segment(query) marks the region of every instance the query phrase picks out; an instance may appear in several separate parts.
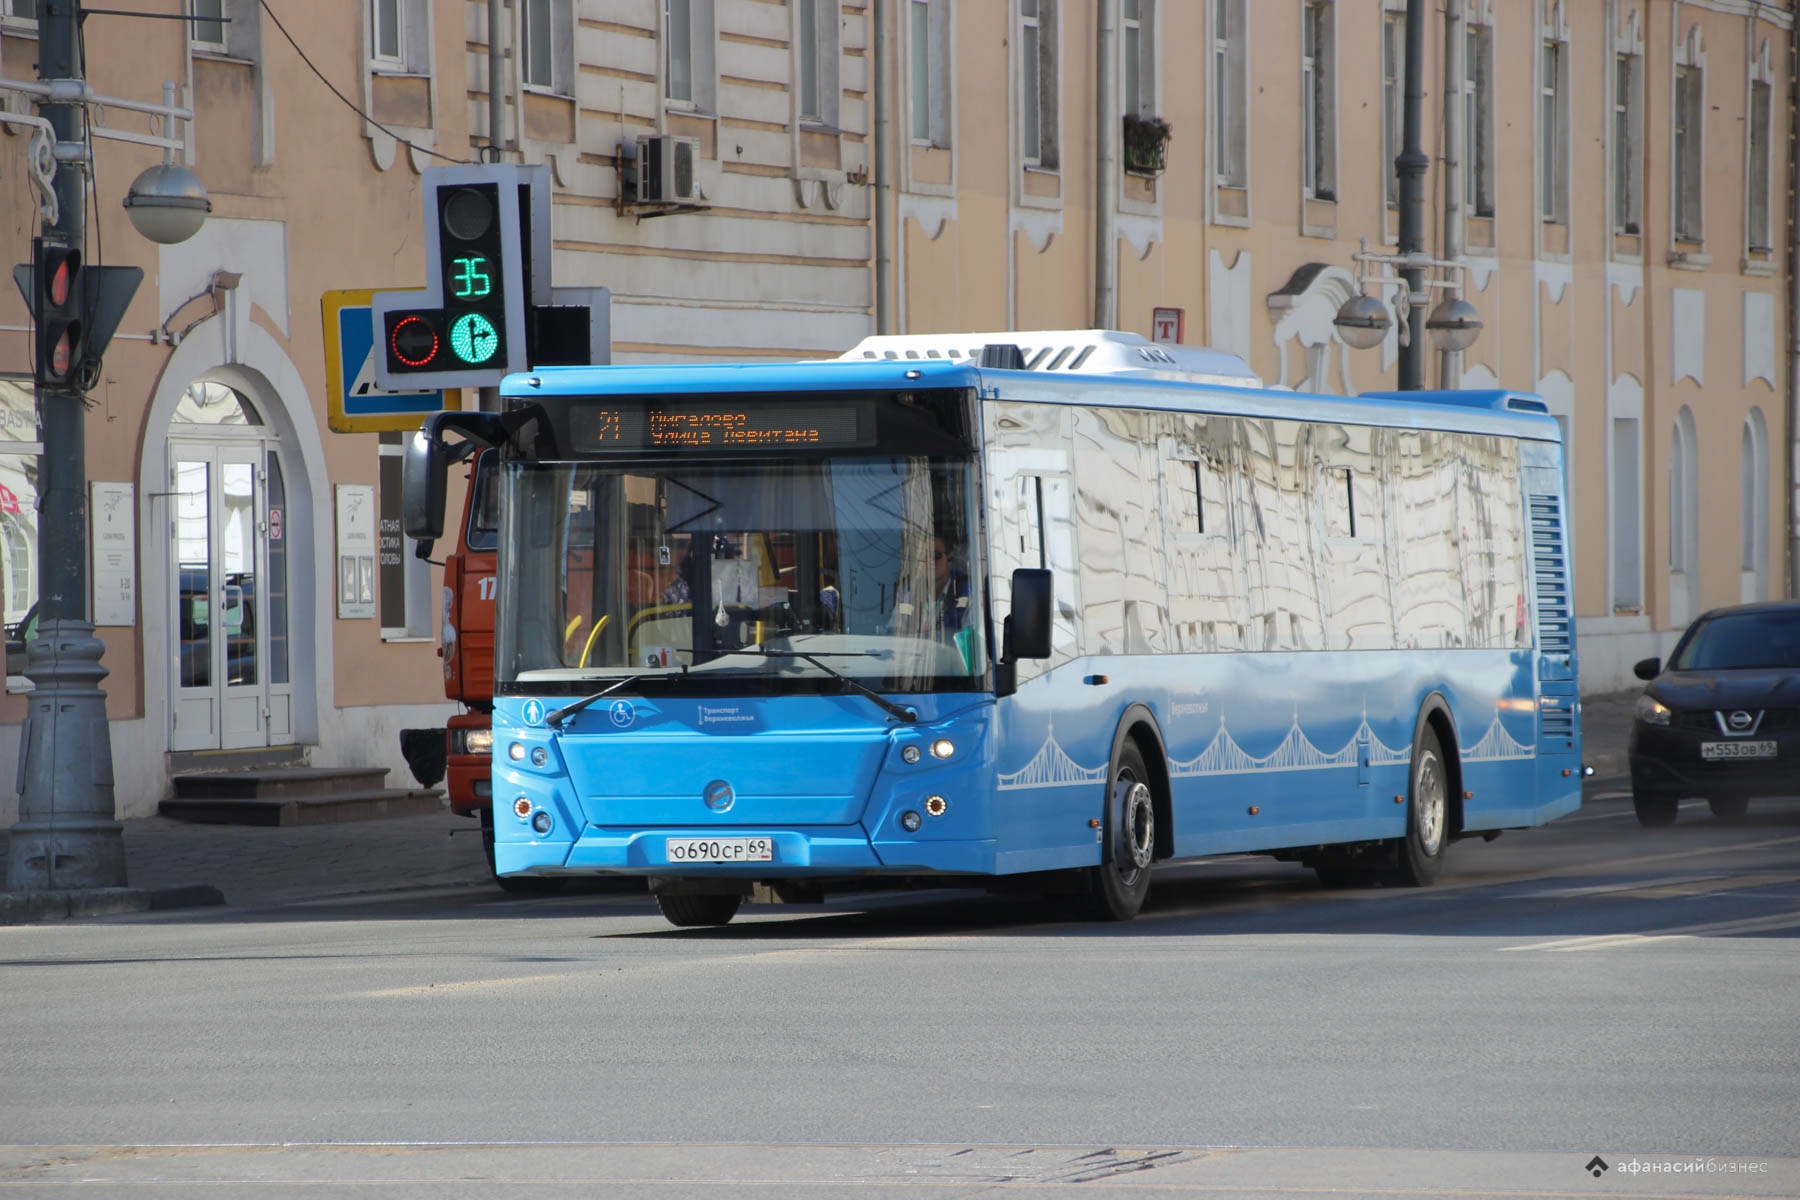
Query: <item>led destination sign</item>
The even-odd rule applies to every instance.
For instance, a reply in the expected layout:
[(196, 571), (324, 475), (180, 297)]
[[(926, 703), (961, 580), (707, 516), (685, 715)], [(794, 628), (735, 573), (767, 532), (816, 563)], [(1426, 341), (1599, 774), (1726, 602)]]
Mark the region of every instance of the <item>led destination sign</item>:
[(773, 450), (867, 446), (873, 442), (873, 412), (868, 402), (851, 400), (825, 406), (739, 397), (720, 401), (645, 402), (638, 404), (584, 405), (571, 412), (573, 442), (579, 452), (651, 450)]

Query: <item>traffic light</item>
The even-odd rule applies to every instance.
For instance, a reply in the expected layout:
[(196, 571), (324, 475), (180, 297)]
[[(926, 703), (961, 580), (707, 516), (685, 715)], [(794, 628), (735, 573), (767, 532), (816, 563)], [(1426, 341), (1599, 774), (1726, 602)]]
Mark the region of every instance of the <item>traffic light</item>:
[(371, 304), (376, 340), (376, 384), (389, 391), (494, 385), (507, 373), (528, 367), (528, 313), (540, 289), (548, 292), (549, 196), (548, 169), (510, 164), (483, 164), (426, 170), (423, 181), (428, 283), (424, 291), (378, 293)]
[(80, 249), (35, 237), (33, 244), (34, 311), (36, 322), (36, 382), (53, 386), (77, 386), (88, 350), (83, 301), (86, 289)]

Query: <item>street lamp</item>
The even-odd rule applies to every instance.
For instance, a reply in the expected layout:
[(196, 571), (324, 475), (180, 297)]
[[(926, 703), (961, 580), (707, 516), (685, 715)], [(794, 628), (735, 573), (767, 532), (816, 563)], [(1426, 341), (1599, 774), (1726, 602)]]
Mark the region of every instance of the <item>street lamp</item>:
[[(182, 143), (175, 126), (193, 115), (173, 105), (174, 84), (165, 84), (163, 106), (95, 96), (83, 77), (79, 51), (80, 0), (56, 0), (38, 7), (38, 76), (36, 82), (0, 80), (0, 88), (35, 97), (41, 115), (0, 114), (0, 120), (35, 127), (28, 170), (39, 192), (42, 229), (26, 289), (40, 323), (52, 304), (87, 316), (69, 330), (70, 366), (38, 359), (35, 386), (42, 449), (40, 479), (38, 636), (28, 643), (26, 676), (35, 683), (21, 744), (19, 819), (10, 832), (6, 881), (13, 892), (83, 892), (126, 885), (122, 828), (116, 818), (112, 754), (104, 691), (103, 643), (95, 635), (90, 613), (84, 392), (97, 372), (100, 354), (143, 276), (139, 268), (83, 266), (89, 139), (101, 136), (162, 147), (166, 161), (138, 178), (125, 205), (144, 236), (165, 244), (182, 240), (196, 231), (211, 207), (197, 178), (172, 162)], [(148, 112), (162, 127), (150, 134), (111, 130), (86, 120), (89, 105)], [(39, 265), (54, 258), (64, 271), (62, 290), (44, 287)]]
[[(1460, 286), (1458, 279), (1424, 279), (1425, 270), (1436, 270), (1456, 276), (1467, 268), (1462, 262), (1434, 259), (1422, 253), (1388, 254), (1369, 252), (1366, 237), (1353, 258), (1357, 264), (1358, 292), (1343, 303), (1333, 321), (1344, 341), (1354, 349), (1369, 349), (1383, 342), (1391, 323), (1387, 304), (1366, 292), (1368, 285), (1404, 289), (1402, 300), (1409, 315), (1400, 330), (1402, 346), (1411, 345), (1411, 330), (1419, 326), (1415, 316), (1430, 304), (1432, 288), (1454, 293)], [(1483, 326), (1477, 310), (1467, 301), (1452, 293), (1441, 301), (1423, 323), (1439, 351), (1460, 351), (1474, 343)], [(1399, 272), (1370, 276), (1367, 271), (1372, 264)]]

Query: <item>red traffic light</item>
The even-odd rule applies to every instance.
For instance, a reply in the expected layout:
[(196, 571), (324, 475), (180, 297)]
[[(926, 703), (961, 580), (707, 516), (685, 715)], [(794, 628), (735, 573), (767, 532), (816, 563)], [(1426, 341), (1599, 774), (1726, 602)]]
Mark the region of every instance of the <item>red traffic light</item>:
[(390, 326), (389, 347), (394, 360), (404, 368), (417, 368), (427, 366), (435, 359), (441, 346), (441, 339), (433, 322), (420, 313), (398, 314)]

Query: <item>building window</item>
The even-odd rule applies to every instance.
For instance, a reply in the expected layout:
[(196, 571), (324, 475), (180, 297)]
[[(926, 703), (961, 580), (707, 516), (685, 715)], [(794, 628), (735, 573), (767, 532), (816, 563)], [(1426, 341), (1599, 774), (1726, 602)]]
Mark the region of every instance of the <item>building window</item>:
[(836, 127), (838, 119), (837, 91), (838, 23), (834, 16), (836, 0), (795, 0), (796, 94), (797, 117), (804, 123)]
[(1615, 56), (1612, 144), (1613, 224), (1615, 234), (1638, 235), (1641, 229), (1642, 189), (1640, 165), (1642, 161), (1642, 92), (1641, 57), (1633, 53), (1620, 53)]
[(1746, 222), (1747, 248), (1754, 252), (1767, 253), (1772, 249), (1772, 234), (1770, 218), (1772, 166), (1771, 148), (1772, 89), (1768, 80), (1756, 79), (1751, 82), (1748, 120)]
[(224, 53), (226, 46), (225, 0), (189, 0), (189, 13), (192, 18), (190, 29), (190, 43), (194, 49)]
[(939, 147), (949, 146), (949, 89), (951, 76), (947, 0), (908, 0), (908, 33), (910, 136), (914, 142)]
[(1540, 210), (1542, 220), (1548, 223), (1567, 224), (1569, 219), (1569, 175), (1567, 117), (1565, 109), (1567, 56), (1567, 46), (1557, 39), (1546, 39), (1542, 44), (1540, 91)]
[(519, 42), (521, 57), (521, 80), (527, 88), (568, 96), (573, 95), (573, 9), (571, 0), (520, 0), (521, 26)]
[(1399, 201), (1399, 186), (1396, 162), (1403, 148), (1405, 33), (1404, 14), (1385, 13), (1383, 17), (1382, 38), (1383, 149), (1381, 166), (1385, 199), (1389, 208), (1397, 208)]
[(1056, 0), (1020, 0), (1021, 153), (1026, 164), (1053, 170), (1059, 164), (1058, 141), (1059, 84), (1057, 53)]
[(1242, 189), (1248, 186), (1247, 155), (1247, 115), (1246, 70), (1247, 43), (1246, 0), (1213, 0), (1213, 45), (1214, 173), (1216, 186)]
[(1612, 422), (1610, 527), (1612, 609), (1615, 614), (1637, 614), (1642, 608), (1640, 537), (1641, 472), (1640, 463), (1640, 421), (1634, 418), (1615, 418)]
[(22, 21), (36, 21), (38, 17), (40, 0), (0, 0), (0, 16)]
[(1121, 0), (1122, 110), (1123, 114), (1144, 116), (1155, 115), (1157, 108), (1157, 70), (1155, 0)]
[(1703, 239), (1702, 202), (1703, 121), (1703, 70), (1697, 66), (1686, 65), (1677, 67), (1673, 102), (1674, 130), (1672, 163), (1674, 199), (1674, 230), (1676, 239), (1700, 243)]
[(1335, 103), (1334, 22), (1335, 4), (1330, 0), (1308, 0), (1303, 9), (1302, 115), (1303, 127), (1303, 183), (1307, 197), (1322, 200), (1335, 200)]
[(1741, 524), (1741, 600), (1747, 602), (1764, 599), (1766, 595), (1768, 558), (1769, 454), (1767, 427), (1760, 408), (1753, 408), (1745, 421), (1740, 450)]
[(1495, 194), (1493, 110), (1493, 31), (1492, 26), (1471, 21), (1466, 27), (1463, 93), (1465, 198), (1474, 216), (1487, 218), (1495, 215)]
[[(372, 0), (370, 7), (370, 37), (371, 59), (376, 64), (402, 70), (405, 66), (404, 42), (405, 17), (403, 0)], [(207, 0), (197, 0), (198, 4)]]

